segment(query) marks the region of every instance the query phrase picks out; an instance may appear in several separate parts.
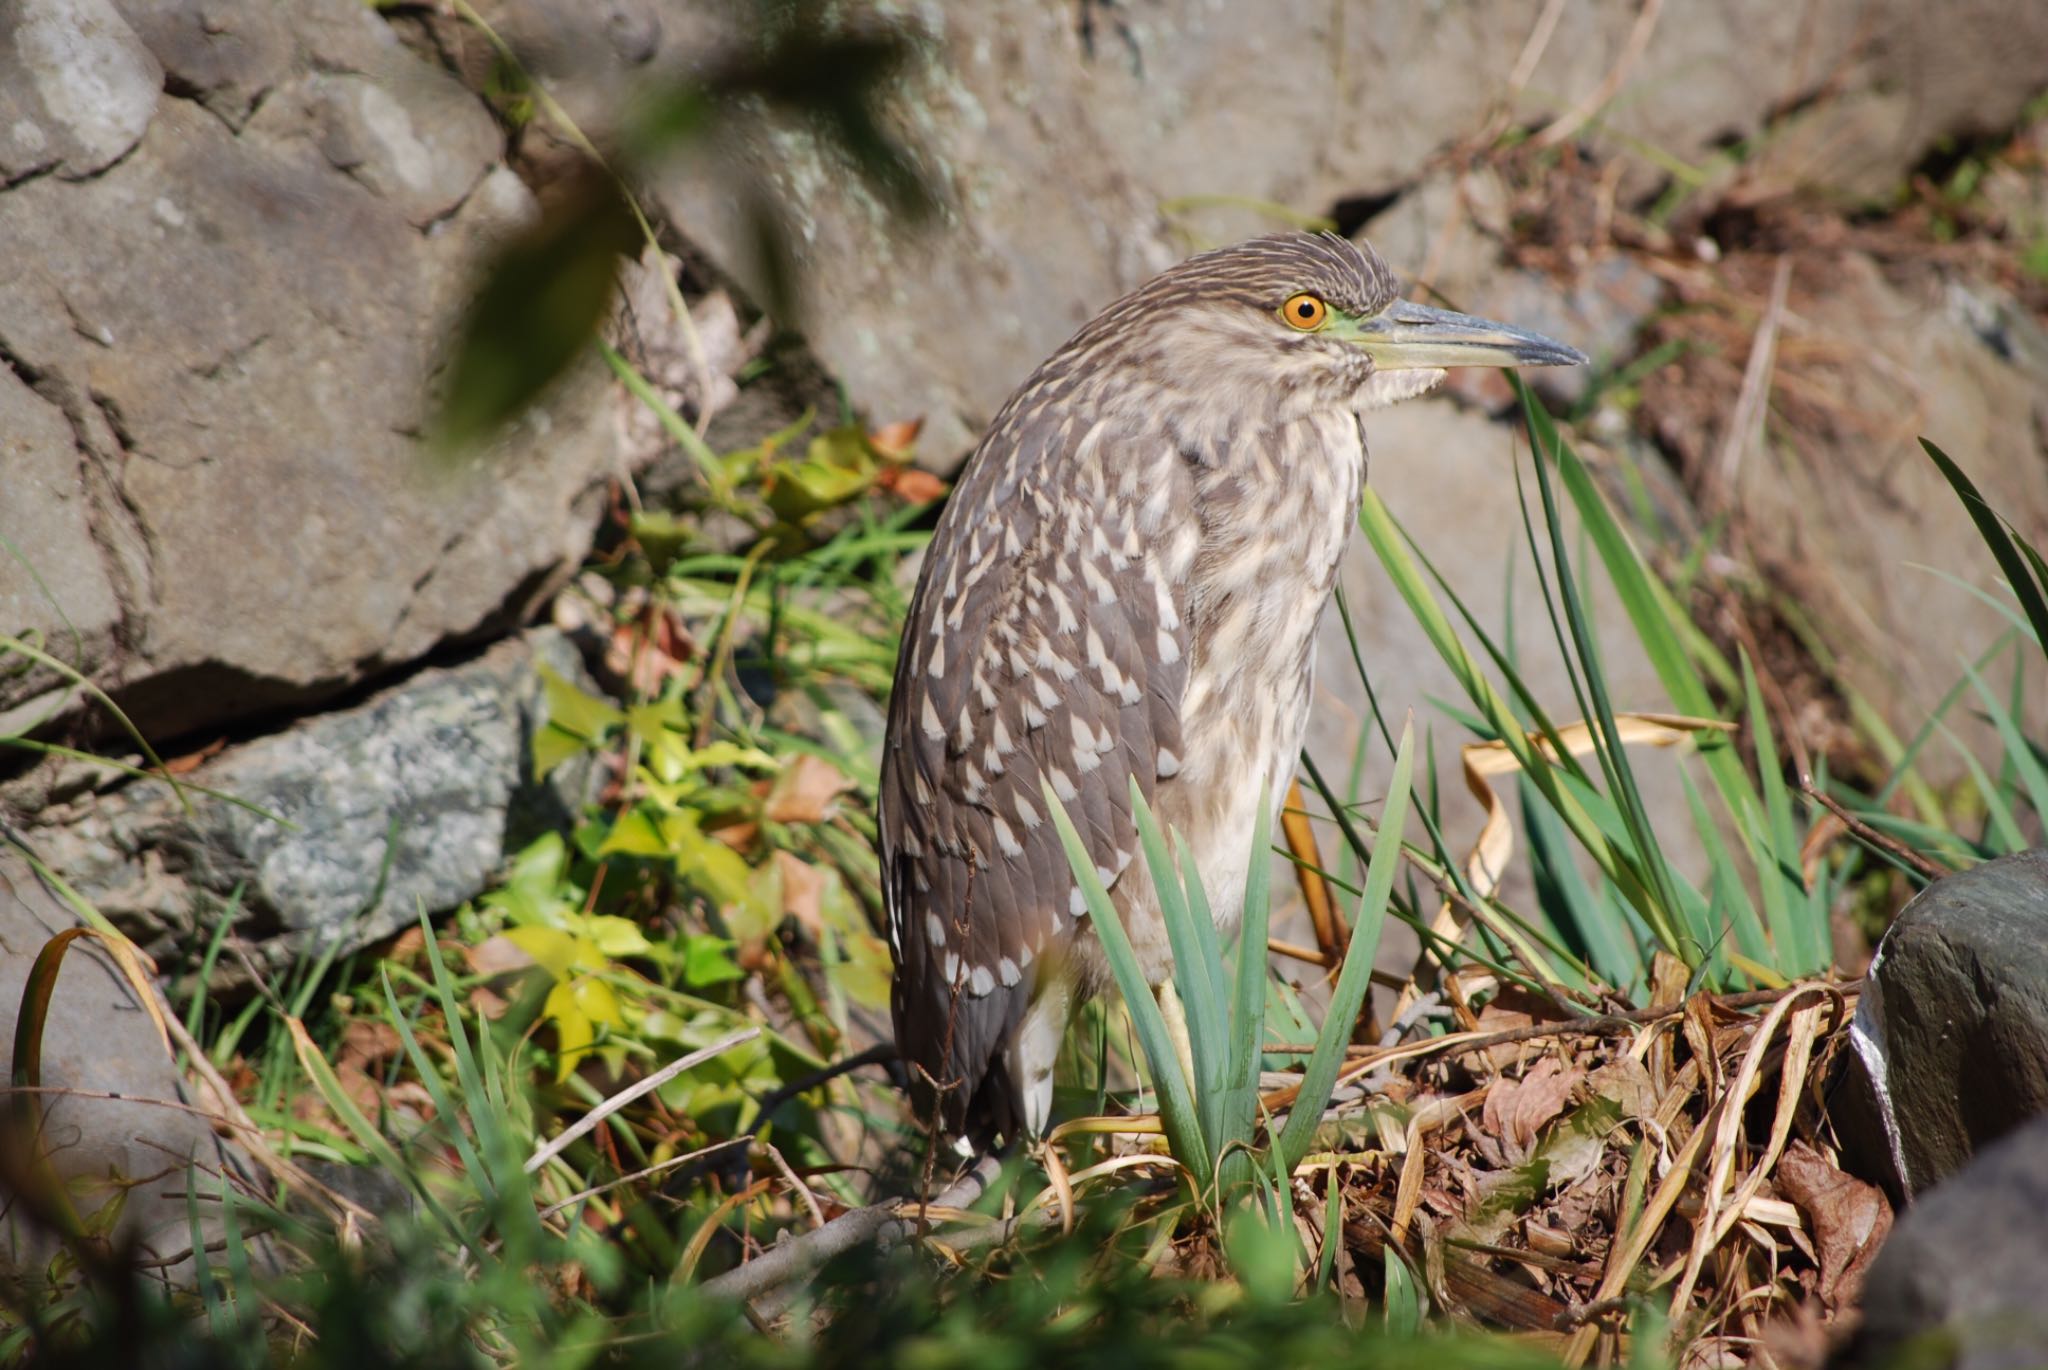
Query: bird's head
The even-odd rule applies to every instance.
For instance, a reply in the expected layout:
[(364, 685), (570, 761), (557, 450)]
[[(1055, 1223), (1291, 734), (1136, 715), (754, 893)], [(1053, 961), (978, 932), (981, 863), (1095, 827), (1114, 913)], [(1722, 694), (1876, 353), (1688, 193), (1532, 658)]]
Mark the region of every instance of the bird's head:
[(1373, 249), (1331, 234), (1292, 233), (1259, 238), (1195, 256), (1159, 275), (1102, 313), (1068, 348), (1086, 354), (1095, 374), (1116, 374), (1125, 394), (1157, 416), (1161, 407), (1229, 416), (1232, 425), (1256, 414), (1272, 423), (1288, 423), (1320, 410), (1369, 411), (1424, 392), (1442, 381), (1446, 368), (1575, 365), (1588, 359), (1574, 348), (1522, 328), (1403, 300), (1392, 272)]

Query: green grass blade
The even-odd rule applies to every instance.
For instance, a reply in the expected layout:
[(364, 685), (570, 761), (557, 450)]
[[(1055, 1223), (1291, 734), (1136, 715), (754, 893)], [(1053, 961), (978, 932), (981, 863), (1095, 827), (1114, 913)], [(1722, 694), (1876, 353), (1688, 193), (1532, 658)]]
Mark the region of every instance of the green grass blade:
[(2048, 605), (2027, 558), (2019, 551), (2001, 519), (1958, 465), (1940, 448), (1923, 437), (1919, 442), (1956, 493), (1989, 548), (2031, 623), (2036, 640), (2048, 654)]
[(1220, 971), (1213, 974), (1204, 958), (1205, 949), (1193, 923), (1183, 883), (1169, 855), (1165, 839), (1134, 775), (1130, 781), (1130, 799), (1142, 850), (1165, 927), (1174, 963), (1174, 982), (1186, 1016), (1194, 1072), (1195, 1102), (1201, 1118), (1203, 1136), (1220, 1144), (1223, 1134), (1222, 1108), (1227, 1060), (1222, 996), (1214, 991)]
[(1276, 1145), (1280, 1162), (1290, 1175), (1308, 1151), (1339, 1072), (1355, 1024), (1370, 989), (1370, 975), (1395, 877), (1402, 860), (1402, 834), (1409, 804), (1413, 765), (1413, 721), (1404, 727), (1368, 867), (1366, 887), (1352, 925), (1352, 938), (1313, 1054), (1308, 1063), (1297, 1098)]
[(1049, 781), (1040, 787), (1080, 890), (1152, 1075), (1162, 1121), (1173, 1155), (1187, 1170), (1197, 1193), (1206, 1196), (1214, 1181), (1214, 1154), (1207, 1145), (1190, 1087), (1172, 1045), (1162, 1015), (1086, 847)]
[[(1227, 1085), (1221, 1112), (1225, 1131), (1217, 1136), (1220, 1148), (1249, 1141), (1256, 1119), (1258, 1082), (1262, 1059), (1260, 1035), (1264, 1024), (1268, 963), (1266, 947), (1270, 923), (1269, 879), (1273, 804), (1268, 788), (1262, 783), (1251, 849), (1230, 1013), (1226, 1070)], [(1225, 1157), (1222, 1170), (1226, 1188), (1236, 1185), (1249, 1167), (1249, 1155), (1240, 1146)], [(1191, 896), (1201, 885), (1190, 855), (1182, 851)]]

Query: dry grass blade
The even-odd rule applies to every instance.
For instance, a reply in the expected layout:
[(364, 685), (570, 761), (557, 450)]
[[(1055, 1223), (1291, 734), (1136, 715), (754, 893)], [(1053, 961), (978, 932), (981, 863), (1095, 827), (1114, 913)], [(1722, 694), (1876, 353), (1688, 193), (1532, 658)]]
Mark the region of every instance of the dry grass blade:
[[(1823, 986), (1803, 986), (1776, 1004), (1757, 1026), (1737, 1072), (1731, 1079), (1708, 1161), (1704, 1205), (1680, 1282), (1673, 1296), (1673, 1307), (1686, 1307), (1707, 1256), (1728, 1235), (1775, 1166), (1789, 1135), (1815, 1044), (1819, 1038), (1823, 1011), (1832, 1006), (1836, 1024), (1842, 1022), (1844, 1000)], [(1779, 1098), (1767, 1146), (1738, 1187), (1731, 1183), (1744, 1120), (1743, 1107), (1760, 1082), (1768, 1054), (1782, 1025), (1787, 1033), (1781, 1068)]]
[[(1467, 880), (1482, 902), (1497, 891), (1515, 851), (1514, 823), (1507, 802), (1492, 786), (1493, 779), (1518, 773), (1522, 765), (1506, 742), (1496, 740), (1468, 744), (1460, 749), (1465, 786), (1485, 812), (1484, 826), (1464, 862)], [(1734, 726), (1720, 720), (1649, 712), (1623, 712), (1615, 715), (1617, 737), (1624, 745), (1669, 748), (1684, 744), (1701, 732), (1731, 732)], [(1425, 939), (1425, 948), (1442, 941), (1457, 941), (1467, 928), (1458, 911), (1462, 902), (1446, 897), (1431, 922), (1432, 939)], [(1595, 728), (1583, 720), (1558, 728), (1556, 741), (1574, 758), (1594, 753), (1600, 743)], [(1543, 958), (1517, 930), (1494, 923), (1488, 927), (1515, 947), (1529, 969), (1553, 984), (1557, 979)], [(1392, 1017), (1398, 1020), (1418, 994), (1432, 985), (1435, 962), (1426, 950), (1396, 1002)], [(1527, 733), (1528, 745), (1549, 762), (1559, 761), (1558, 749), (1542, 732)]]

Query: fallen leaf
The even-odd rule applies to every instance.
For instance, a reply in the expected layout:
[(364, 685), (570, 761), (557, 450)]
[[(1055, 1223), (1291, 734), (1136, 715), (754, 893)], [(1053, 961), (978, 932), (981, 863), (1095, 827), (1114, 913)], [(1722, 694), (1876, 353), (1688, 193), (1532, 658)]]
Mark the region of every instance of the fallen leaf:
[(1583, 1076), (1576, 1068), (1567, 1070), (1553, 1057), (1544, 1057), (1533, 1065), (1520, 1081), (1500, 1080), (1488, 1091), (1482, 1110), (1482, 1126), (1503, 1142), (1516, 1162), (1526, 1157), (1539, 1129), (1563, 1112), (1573, 1088)]
[(775, 862), (782, 870), (783, 914), (795, 919), (813, 941), (820, 940), (823, 934), (822, 903), (825, 881), (823, 873), (784, 849), (775, 852)]
[(884, 459), (894, 461), (907, 460), (925, 421), (921, 418), (897, 421), (886, 424), (868, 434), (869, 445)]
[(205, 762), (223, 751), (228, 743), (225, 736), (215, 739), (198, 750), (168, 759), (163, 764), (163, 772), (173, 776), (188, 775)]
[(474, 946), (465, 948), (466, 959), (472, 972), (479, 975), (494, 975), (525, 969), (536, 964), (534, 958), (513, 940), (501, 934), (493, 936)]
[(1646, 1066), (1634, 1057), (1623, 1056), (1595, 1070), (1586, 1077), (1586, 1087), (1594, 1095), (1610, 1099), (1619, 1105), (1623, 1118), (1636, 1119), (1655, 1117), (1659, 1102), (1657, 1091)]
[(1880, 1189), (1845, 1173), (1807, 1143), (1795, 1140), (1781, 1156), (1775, 1178), (1782, 1192), (1805, 1213), (1813, 1229), (1821, 1277), (1817, 1291), (1824, 1309), (1831, 1315), (1856, 1304), (1867, 1270), (1891, 1228), (1892, 1216), (1889, 1201)]
[(510, 1002), (481, 984), (470, 988), (467, 997), (469, 1005), (486, 1020), (497, 1021), (509, 1010)]
[(948, 486), (944, 480), (919, 468), (908, 466), (886, 466), (877, 473), (874, 483), (876, 487), (890, 492), (909, 503), (924, 503), (939, 499), (947, 492)]
[(764, 816), (770, 821), (782, 823), (818, 823), (826, 820), (837, 797), (854, 788), (854, 782), (831, 763), (810, 753), (801, 753), (781, 772), (768, 796), (764, 808)]
[(336, 1058), (337, 1070), (344, 1073), (350, 1069), (360, 1070), (395, 1057), (401, 1048), (401, 1040), (395, 1026), (381, 1020), (358, 1020), (350, 1020), (344, 1027), (341, 1045)]

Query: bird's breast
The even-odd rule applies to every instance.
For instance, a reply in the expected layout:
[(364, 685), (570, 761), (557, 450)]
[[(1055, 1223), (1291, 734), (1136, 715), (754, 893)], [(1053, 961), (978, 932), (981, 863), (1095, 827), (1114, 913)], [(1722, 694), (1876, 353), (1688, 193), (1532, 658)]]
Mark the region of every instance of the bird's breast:
[(1292, 425), (1208, 475), (1201, 496), (1201, 537), (1186, 583), (1192, 647), (1182, 718), (1186, 758), (1177, 783), (1160, 791), (1162, 818), (1186, 837), (1218, 921), (1233, 931), (1239, 916), (1261, 788), (1272, 806), (1283, 800), (1302, 742), (1313, 692), (1315, 626), (1329, 599), (1360, 497), (1367, 462), (1363, 438), (1354, 415), (1325, 413)]

